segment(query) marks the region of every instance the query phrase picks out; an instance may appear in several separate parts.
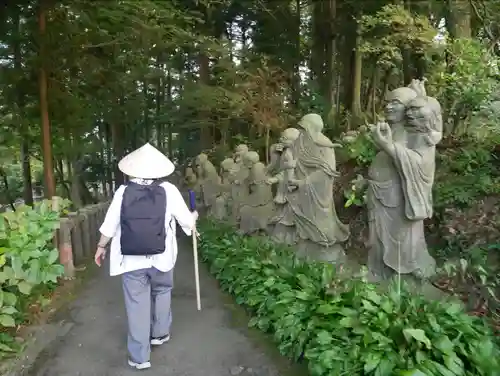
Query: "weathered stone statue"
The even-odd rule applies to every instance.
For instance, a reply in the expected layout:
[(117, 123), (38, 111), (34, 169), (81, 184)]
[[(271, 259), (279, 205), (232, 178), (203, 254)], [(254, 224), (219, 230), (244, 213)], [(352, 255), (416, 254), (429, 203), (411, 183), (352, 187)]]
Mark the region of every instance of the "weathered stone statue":
[(269, 154), (270, 158), (269, 163), (266, 167), (266, 174), (272, 176), (273, 176), (279, 173), (279, 164), (282, 150), (281, 141), (281, 139), (279, 142), (271, 145), (269, 150)]
[(437, 100), (426, 96), (420, 83), (413, 81), (413, 88), (405, 87), (396, 89), (387, 96), (386, 117), (387, 123), (378, 123), (373, 130), (373, 139), (381, 150), (376, 156), (369, 169), (367, 197), (369, 220), (369, 249), (368, 268), (376, 277), (389, 278), (396, 273), (411, 274), (421, 278), (431, 276), (435, 270), (435, 262), (428, 252), (424, 235), (423, 220), (432, 216), (432, 189), (435, 167), (435, 147), (442, 137), (442, 121), (441, 108)]
[(244, 144), (239, 144), (235, 149), (234, 155), (233, 157), (235, 162), (239, 167), (243, 162), (243, 157), (249, 150), (248, 146)]
[(245, 154), (244, 159), (245, 163), (249, 169), (249, 175), (246, 181), (249, 192), (244, 203), (240, 207), (240, 232), (247, 234), (267, 230), (269, 220), (272, 216), (274, 207), (273, 202), (273, 197), (271, 187), (267, 182), (266, 168), (264, 164), (260, 162), (258, 153), (252, 151)]
[(334, 179), (338, 176), (334, 149), (335, 145), (322, 133), (323, 125), (322, 118), (316, 114), (307, 114), (300, 120), (299, 125), (302, 129), (299, 136), (293, 145), (292, 153), (296, 160), (295, 179), (289, 180), (286, 202), (278, 213), (271, 221), (274, 225), (271, 234), (275, 241), (291, 244), (298, 244), (301, 251), (311, 257), (326, 261), (336, 261), (341, 259), (345, 256), (342, 247), (339, 243), (346, 241), (349, 235), (348, 226), (340, 222), (336, 213), (332, 192)]
[(286, 203), (286, 197), (289, 187), (289, 182), (296, 178), (294, 172), (296, 165), (296, 161), (293, 152), (293, 144), (300, 135), (300, 131), (295, 128), (287, 128), (281, 133), (280, 142), (274, 145), (274, 155), (272, 161), (273, 165), (268, 166), (267, 171), (271, 172), (275, 172), (272, 177), (268, 179), (268, 184), (278, 184), (276, 195), (273, 201), (278, 205)]
[(232, 201), (231, 198), (231, 192), (235, 162), (234, 162), (233, 158), (227, 158), (221, 162), (220, 169), (221, 183), (219, 187), (219, 191), (212, 211), (212, 215), (219, 220), (227, 220), (231, 212)]
[(201, 194), (201, 200), (204, 207), (210, 216), (212, 207), (215, 203), (220, 183), (220, 179), (214, 166), (209, 160), (207, 155), (201, 152), (195, 159), (195, 167), (196, 171), (197, 179), (199, 183)]
[(232, 217), (231, 215), (232, 222), (237, 223), (239, 222), (239, 211), (240, 207), (245, 201), (248, 194), (248, 187), (243, 184), (248, 177), (249, 173), (249, 168), (245, 165), (244, 161), (244, 157), (248, 152), (248, 148), (245, 144), (241, 144), (236, 147), (234, 155), (235, 164), (234, 168), (233, 177), (233, 181), (231, 193), (232, 203)]
[(185, 171), (184, 179), (184, 183), (188, 189), (194, 189), (196, 185), (197, 180), (196, 175), (192, 167), (190, 166), (188, 166)]

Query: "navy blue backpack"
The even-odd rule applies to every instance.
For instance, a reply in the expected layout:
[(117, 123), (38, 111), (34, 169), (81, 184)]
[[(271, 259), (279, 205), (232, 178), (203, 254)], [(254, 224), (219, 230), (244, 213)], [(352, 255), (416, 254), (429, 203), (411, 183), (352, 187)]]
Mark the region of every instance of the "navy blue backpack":
[(128, 182), (124, 192), (121, 209), (121, 251), (122, 255), (146, 256), (160, 254), (165, 251), (166, 230), (165, 227), (166, 203), (166, 193), (160, 182), (154, 182), (149, 185), (143, 185), (132, 182)]

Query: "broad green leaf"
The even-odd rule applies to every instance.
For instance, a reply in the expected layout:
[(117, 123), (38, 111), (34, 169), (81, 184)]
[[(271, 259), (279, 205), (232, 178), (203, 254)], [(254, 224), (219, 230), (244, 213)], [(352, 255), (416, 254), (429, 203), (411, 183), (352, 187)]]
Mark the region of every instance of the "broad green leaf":
[(20, 292), (25, 295), (29, 295), (31, 292), (33, 285), (25, 281), (20, 281), (18, 285), (17, 286)]
[(392, 376), (393, 374), (393, 370), (395, 366), (395, 364), (389, 359), (384, 358), (379, 362), (378, 366), (375, 371), (375, 376)]
[(21, 278), (22, 277), (24, 273), (23, 268), (23, 262), (21, 257), (19, 256), (12, 256), (11, 261), (12, 268), (15, 274), (16, 279), (17, 278)]
[(408, 341), (412, 338), (419, 342), (423, 344), (429, 349), (432, 347), (430, 339), (428, 338), (423, 330), (419, 329), (408, 328), (403, 330), (403, 334), (407, 341)]
[(448, 337), (449, 336), (443, 335), (433, 342), (434, 347), (438, 349), (443, 353), (447, 355), (453, 354), (454, 352), (454, 345)]
[(402, 376), (430, 376), (417, 369), (413, 369), (415, 370), (409, 370), (400, 372), (399, 375)]
[(12, 315), (18, 312), (16, 308), (11, 306), (7, 307), (5, 306), (0, 309), (0, 313), (8, 315)]
[(59, 257), (59, 253), (57, 249), (51, 249), (47, 257), (47, 262), (48, 264), (52, 264), (56, 263)]
[(3, 293), (3, 297), (4, 305), (7, 306), (15, 306), (17, 302), (17, 298), (15, 294), (5, 291)]
[(316, 341), (321, 345), (327, 345), (331, 343), (333, 339), (331, 334), (324, 330), (321, 330), (316, 336)]
[(15, 352), (15, 349), (5, 344), (0, 342), (0, 352)]
[(0, 315), (0, 326), (7, 327), (15, 327), (15, 321), (13, 317), (9, 315), (1, 314)]
[(364, 372), (367, 373), (371, 372), (377, 368), (381, 360), (381, 354), (379, 353), (369, 353), (365, 360), (364, 367)]

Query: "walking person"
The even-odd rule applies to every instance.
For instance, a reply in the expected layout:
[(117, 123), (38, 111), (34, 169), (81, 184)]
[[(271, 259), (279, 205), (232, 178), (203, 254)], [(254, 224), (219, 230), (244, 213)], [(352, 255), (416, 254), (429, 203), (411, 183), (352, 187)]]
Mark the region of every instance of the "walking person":
[(111, 239), (110, 254), (110, 276), (121, 275), (128, 322), (128, 335), (127, 344), (130, 366), (139, 370), (151, 368), (150, 357), (151, 345), (162, 345), (170, 340), (170, 327), (172, 322), (171, 303), (171, 291), (173, 287), (173, 272), (177, 256), (176, 220), (187, 235), (191, 235), (199, 214), (189, 210), (179, 190), (173, 184), (157, 180), (172, 174), (175, 168), (172, 162), (163, 154), (147, 142), (145, 145), (124, 157), (119, 163), (118, 168), (131, 179), (128, 183), (119, 187), (115, 193), (100, 230), (101, 235), (95, 255), (95, 263), (100, 267), (106, 254), (106, 247)]

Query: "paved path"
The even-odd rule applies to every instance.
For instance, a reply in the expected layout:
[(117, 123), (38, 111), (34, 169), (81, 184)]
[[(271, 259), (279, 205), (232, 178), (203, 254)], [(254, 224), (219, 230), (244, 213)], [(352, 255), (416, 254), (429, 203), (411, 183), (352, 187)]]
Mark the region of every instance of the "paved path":
[(40, 355), (36, 362), (36, 368), (27, 374), (33, 376), (124, 376), (140, 374), (146, 376), (228, 376), (232, 375), (251, 376), (288, 376), (292, 374), (285, 361), (270, 350), (270, 346), (246, 329), (240, 308), (235, 308), (231, 300), (219, 292), (216, 282), (200, 264), (200, 282), (202, 290), (202, 312), (197, 312), (196, 307), (192, 258), (192, 252), (187, 241), (181, 241), (178, 260), (175, 272), (175, 284), (173, 296), (173, 319), (172, 338), (169, 343), (152, 351), (152, 368), (144, 371), (137, 371), (129, 369), (126, 364), (125, 329), (125, 317), (120, 278), (107, 276), (107, 265), (96, 278), (92, 279), (73, 304), (67, 314), (63, 314), (58, 320), (72, 323), (71, 329), (51, 346), (51, 350)]

